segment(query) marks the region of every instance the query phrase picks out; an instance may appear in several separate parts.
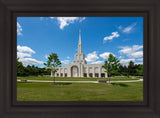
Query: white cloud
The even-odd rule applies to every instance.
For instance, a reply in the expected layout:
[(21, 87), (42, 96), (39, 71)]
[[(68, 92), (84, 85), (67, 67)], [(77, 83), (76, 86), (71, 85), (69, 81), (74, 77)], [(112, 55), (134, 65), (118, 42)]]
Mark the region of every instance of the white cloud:
[(135, 61), (135, 59), (121, 59), (120, 62), (122, 65), (128, 65), (130, 61), (136, 62)]
[(22, 29), (21, 25), (17, 22), (17, 35), (22, 35)]
[(120, 36), (118, 33), (119, 32), (112, 32), (112, 35), (104, 37), (104, 41), (111, 40), (113, 40), (113, 38), (116, 38)]
[(45, 17), (40, 17), (40, 20), (43, 20), (44, 18)]
[(92, 64), (103, 64), (105, 62), (101, 61), (96, 61), (94, 62), (90, 63)]
[(95, 50), (94, 52), (87, 54), (87, 58), (84, 59), (88, 62), (93, 62), (97, 60), (98, 59), (100, 58), (97, 56), (97, 52)]
[(125, 58), (122, 56), (117, 57), (120, 59)]
[[(131, 61), (135, 62), (135, 60), (143, 61), (143, 58), (142, 59), (139, 57), (143, 57), (143, 51), (142, 52), (143, 46), (144, 45), (134, 45), (132, 46), (128, 47), (130, 46), (119, 47), (123, 49), (119, 50), (119, 53), (124, 54), (131, 59), (121, 59), (120, 62), (121, 63), (125, 65), (129, 65), (127, 64)], [(141, 59), (136, 59), (136, 58), (140, 58)]]
[[(100, 54), (100, 58), (101, 57), (104, 59), (108, 59), (109, 55), (109, 54), (113, 54), (109, 52), (103, 52), (105, 53)], [(113, 55), (115, 56), (114, 53)]]
[(85, 20), (85, 17), (50, 17), (50, 19), (56, 19), (58, 21), (59, 27), (60, 29), (64, 29), (64, 27), (69, 26), (69, 25), (74, 23), (76, 21), (83, 22), (81, 21)]
[(135, 64), (139, 65), (137, 64), (143, 64), (143, 62), (136, 62)]
[(120, 51), (119, 49), (119, 53), (127, 55), (129, 57), (138, 58), (139, 57), (143, 57), (143, 51), (138, 51), (142, 49), (143, 49), (143, 45), (134, 45), (130, 47), (128, 46), (120, 47), (121, 49)]
[(87, 18), (83, 17), (81, 18), (80, 18), (79, 22), (81, 22)]
[(122, 29), (122, 28), (121, 24), (118, 28), (118, 29)]
[(18, 58), (31, 57), (31, 53), (29, 53), (17, 52), (17, 56)]
[(50, 19), (54, 19), (56, 17), (50, 17)]
[(41, 61), (37, 61), (36, 59), (30, 58), (20, 58), (19, 61), (23, 63), (24, 67), (25, 66), (32, 64), (30, 65), (35, 64), (43, 64), (43, 62)]
[(135, 60), (142, 61), (143, 61), (143, 58), (140, 58), (138, 59)]
[(69, 55), (68, 57), (67, 55), (67, 59), (70, 59)]
[(45, 55), (45, 58), (48, 59), (49, 55)]
[(85, 17), (44, 17), (40, 17), (40, 20), (43, 20), (45, 18), (46, 20), (51, 19), (53, 21), (57, 21), (58, 24), (60, 29), (63, 30), (65, 27), (70, 25), (71, 24), (76, 23), (74, 22), (79, 22), (80, 23), (86, 19)]
[(130, 33), (136, 25), (136, 23), (134, 23), (124, 28), (120, 25), (118, 28), (118, 29), (122, 30), (123, 33)]
[(131, 56), (136, 58), (144, 56), (143, 55), (143, 51), (139, 51), (137, 52), (131, 53)]
[(24, 46), (22, 46), (18, 45), (17, 48), (18, 51), (21, 52), (22, 52), (35, 53), (35, 51), (33, 51), (30, 47)]
[[(35, 64), (43, 64), (43, 62), (41, 61), (39, 61), (33, 58), (31, 58), (33, 56), (31, 55), (35, 53), (35, 51), (31, 49), (31, 48), (26, 46), (22, 46), (18, 45), (17, 48), (17, 57), (18, 57), (20, 62), (22, 62), (24, 66), (26, 66), (32, 64), (30, 65)], [(27, 57), (31, 57), (29, 58)]]
[(60, 62), (63, 64), (69, 64), (70, 62), (70, 60), (64, 60)]

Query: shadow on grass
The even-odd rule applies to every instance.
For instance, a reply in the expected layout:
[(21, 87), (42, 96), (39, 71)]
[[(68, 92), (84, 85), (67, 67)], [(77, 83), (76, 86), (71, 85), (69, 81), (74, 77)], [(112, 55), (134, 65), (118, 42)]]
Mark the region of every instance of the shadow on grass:
[(32, 82), (27, 82), (17, 81), (17, 83), (34, 83)]
[(123, 83), (112, 83), (112, 85), (117, 86), (128, 87), (128, 85)]
[(54, 83), (57, 85), (71, 85), (73, 83)]

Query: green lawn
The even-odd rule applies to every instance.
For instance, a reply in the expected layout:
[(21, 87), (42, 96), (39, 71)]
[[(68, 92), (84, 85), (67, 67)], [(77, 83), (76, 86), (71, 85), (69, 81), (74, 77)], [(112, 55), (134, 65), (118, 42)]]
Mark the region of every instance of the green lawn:
[[(82, 78), (78, 77), (74, 78), (70, 77), (56, 77), (56, 81), (95, 81), (103, 79), (103, 80), (107, 78)], [(38, 76), (28, 76), (26, 77), (17, 77), (17, 79), (21, 79), (34, 80), (51, 80), (52, 82), (53, 78), (54, 77), (50, 77)], [(125, 77), (121, 76), (116, 76), (118, 77), (111, 77), (111, 82), (113, 80), (114, 81), (125, 80), (123, 81), (130, 80), (137, 80), (141, 78), (144, 78), (142, 77), (136, 77), (132, 76), (134, 77), (128, 77), (130, 78), (123, 76)]]
[(17, 82), (17, 100), (20, 101), (143, 101), (143, 82), (125, 83), (113, 83), (113, 85), (112, 86), (108, 86), (104, 83), (60, 83), (57, 85), (50, 85), (50, 83), (26, 82)]

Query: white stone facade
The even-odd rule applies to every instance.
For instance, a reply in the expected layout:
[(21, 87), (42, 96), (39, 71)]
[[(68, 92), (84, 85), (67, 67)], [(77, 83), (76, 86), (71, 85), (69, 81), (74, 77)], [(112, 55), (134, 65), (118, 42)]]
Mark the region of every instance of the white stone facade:
[(107, 74), (103, 68), (102, 67), (103, 64), (87, 64), (86, 59), (85, 61), (85, 56), (82, 52), (81, 36), (81, 31), (79, 31), (79, 37), (78, 52), (79, 53), (75, 54), (75, 60), (71, 63), (68, 65), (66, 65), (59, 67), (56, 68), (58, 69), (56, 73), (55, 72), (55, 77), (92, 77), (94, 78), (99, 77), (103, 77), (107, 78)]

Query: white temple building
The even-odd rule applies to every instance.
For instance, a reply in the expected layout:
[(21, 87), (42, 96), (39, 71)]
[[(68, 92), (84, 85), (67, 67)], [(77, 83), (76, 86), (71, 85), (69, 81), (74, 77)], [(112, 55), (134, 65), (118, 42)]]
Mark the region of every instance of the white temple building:
[(79, 53), (75, 54), (75, 60), (73, 60), (73, 62), (68, 65), (60, 66), (62, 67), (57, 67), (58, 70), (57, 71), (55, 74), (55, 77), (90, 77), (92, 78), (103, 77), (107, 78), (107, 74), (102, 66), (104, 64), (87, 64), (87, 61), (85, 60), (85, 56), (82, 52), (81, 36), (81, 32), (79, 29), (79, 37), (78, 52)]

